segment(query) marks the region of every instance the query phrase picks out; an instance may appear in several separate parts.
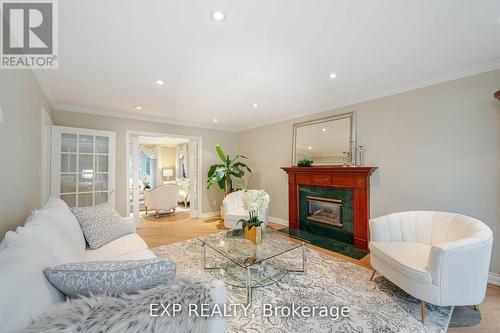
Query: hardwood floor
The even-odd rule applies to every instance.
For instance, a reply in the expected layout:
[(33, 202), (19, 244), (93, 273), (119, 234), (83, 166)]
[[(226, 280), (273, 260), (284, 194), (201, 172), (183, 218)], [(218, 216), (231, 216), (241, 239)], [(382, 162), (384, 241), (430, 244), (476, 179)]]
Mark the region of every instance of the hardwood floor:
[[(158, 220), (154, 217), (141, 218), (137, 232), (146, 242), (150, 248), (178, 242), (226, 230), (222, 220), (218, 217), (202, 219), (190, 219), (188, 212), (179, 212), (175, 216), (169, 215), (161, 216)], [(450, 328), (447, 332), (454, 333), (496, 333), (500, 332), (500, 287), (491, 285), (488, 285), (487, 293), (485, 301), (479, 305), (482, 317), (480, 324), (474, 327), (466, 328)], [(350, 262), (367, 268), (371, 268), (368, 256), (358, 260), (312, 245), (308, 245), (308, 247), (325, 254), (334, 256)], [(276, 230), (284, 227), (277, 224), (270, 223), (269, 227)]]

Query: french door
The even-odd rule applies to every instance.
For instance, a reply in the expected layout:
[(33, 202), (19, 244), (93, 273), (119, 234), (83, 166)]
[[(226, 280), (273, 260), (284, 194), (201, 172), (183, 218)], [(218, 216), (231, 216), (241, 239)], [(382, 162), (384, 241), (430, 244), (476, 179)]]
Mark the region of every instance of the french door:
[(53, 126), (52, 131), (51, 187), (51, 195), (62, 199), (71, 207), (79, 207), (90, 206), (108, 202), (111, 206), (115, 206), (115, 146), (116, 136), (115, 132), (57, 126)]

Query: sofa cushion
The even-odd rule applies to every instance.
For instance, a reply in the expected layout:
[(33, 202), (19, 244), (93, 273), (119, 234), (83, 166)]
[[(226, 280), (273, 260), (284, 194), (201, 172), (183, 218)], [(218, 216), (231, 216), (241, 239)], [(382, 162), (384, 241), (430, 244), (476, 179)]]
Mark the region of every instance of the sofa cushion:
[[(75, 216), (71, 212), (69, 208), (65, 202), (60, 199), (56, 198), (49, 198), (46, 204), (38, 212), (42, 214), (46, 215), (50, 217), (64, 230), (68, 233), (77, 245), (82, 252), (86, 249), (86, 242), (81, 228)], [(29, 217), (25, 224), (31, 223)]]
[(39, 242), (22, 237), (15, 232), (9, 231), (6, 235), (3, 242), (4, 246), (0, 252), (0, 265), (1, 269), (0, 280), (0, 332), (16, 332), (24, 328), (34, 319), (51, 308), (56, 303), (63, 302), (65, 298), (46, 278), (43, 272), (44, 267), (61, 264), (53, 255), (49, 249)]
[(46, 268), (44, 271), (50, 282), (59, 290), (71, 298), (76, 298), (80, 296), (96, 296), (128, 294), (137, 292), (141, 290), (148, 289), (175, 279), (175, 275), (176, 267), (173, 261), (161, 258), (153, 258), (153, 259), (118, 261), (104, 261), (86, 262), (65, 264), (50, 268)]
[(156, 256), (151, 250), (147, 249), (137, 251), (128, 253), (114, 257), (113, 260), (138, 260), (143, 259), (156, 258)]
[(431, 273), (427, 270), (428, 260), (430, 254), (431, 246), (426, 244), (411, 242), (370, 242), (369, 247), (372, 255), (377, 257), (381, 260), (390, 263), (392, 267), (402, 274), (416, 281), (423, 283), (432, 283)]
[(91, 249), (97, 249), (110, 242), (131, 232), (129, 228), (122, 223), (122, 218), (114, 208), (108, 204), (99, 205), (87, 207), (74, 207), (70, 209), (76, 217), (80, 225), (84, 235)]
[(83, 253), (68, 233), (61, 228), (58, 223), (46, 215), (35, 212), (29, 217), (30, 222), (23, 227), (18, 227), (16, 231), (20, 236), (25, 237), (29, 240), (36, 240), (44, 244), (61, 263), (75, 262), (82, 260)]
[(134, 252), (147, 249), (148, 247), (144, 240), (136, 233), (131, 233), (119, 238), (112, 241), (95, 250), (87, 250), (83, 255), (83, 261), (111, 260), (115, 257)]

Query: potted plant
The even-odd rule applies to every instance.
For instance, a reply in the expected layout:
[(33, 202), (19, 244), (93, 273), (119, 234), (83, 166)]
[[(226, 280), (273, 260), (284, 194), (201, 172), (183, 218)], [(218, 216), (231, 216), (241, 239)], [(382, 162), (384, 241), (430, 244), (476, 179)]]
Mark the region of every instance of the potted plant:
[(262, 231), (261, 226), (264, 222), (259, 219), (259, 212), (268, 207), (270, 199), (269, 195), (263, 190), (244, 190), (243, 197), (242, 199), (244, 208), (249, 214), (249, 220), (241, 219), (237, 222), (242, 224), (242, 228), (245, 233), (245, 238), (251, 241), (256, 244), (260, 244), (262, 240)]
[(237, 161), (240, 158), (247, 158), (242, 155), (236, 155), (232, 160), (230, 156), (225, 154), (221, 147), (218, 144), (215, 146), (217, 155), (219, 156), (223, 163), (211, 165), (208, 172), (207, 189), (210, 189), (213, 184), (217, 183), (220, 189), (224, 191), (225, 196), (234, 191), (231, 177), (241, 178), (245, 175), (244, 169), (251, 173), (251, 169), (244, 163)]
[(313, 160), (312, 160), (305, 158), (303, 159), (302, 159), (298, 161), (297, 162), (298, 167), (309, 167), (313, 164)]

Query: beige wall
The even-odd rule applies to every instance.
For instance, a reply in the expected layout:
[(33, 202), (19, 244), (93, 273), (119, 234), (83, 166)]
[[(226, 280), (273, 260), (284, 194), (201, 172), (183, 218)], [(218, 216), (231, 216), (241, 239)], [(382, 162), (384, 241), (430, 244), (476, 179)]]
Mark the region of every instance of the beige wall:
[(377, 216), (397, 211), (412, 210), (437, 210), (459, 212), (481, 219), (493, 229), (495, 238), (491, 271), (500, 272), (500, 101), (493, 99), (493, 93), (500, 88), (500, 70), (350, 106), (331, 111), (241, 132), (238, 135), (239, 152), (248, 156), (254, 172), (250, 180), (250, 186), (266, 189), (271, 195), (270, 216), (288, 218), (287, 177), (280, 167), (291, 165), (292, 123), (334, 114), (356, 110), (358, 118), (358, 143), (366, 147), (366, 165), (380, 168), (372, 177), (371, 202), (371, 216)]
[(160, 167), (161, 169), (160, 173), (162, 177), (162, 181), (167, 181), (167, 177), (163, 177), (163, 169), (172, 169), (173, 171), (173, 176), (169, 178), (172, 181), (176, 179), (176, 167), (177, 151), (177, 147), (168, 147), (165, 146), (161, 147), (161, 163)]
[(200, 171), (203, 176), (203, 188), (202, 197), (203, 213), (207, 213), (219, 211), (222, 197), (222, 192), (216, 187), (206, 190), (206, 185), (208, 166), (214, 163), (219, 163), (219, 158), (215, 152), (215, 144), (221, 144), (228, 154), (234, 154), (237, 147), (237, 134), (232, 132), (214, 130), (143, 121), (95, 115), (82, 113), (59, 111), (53, 111), (53, 120), (55, 125), (114, 131), (116, 132), (116, 208), (124, 216), (127, 211), (126, 204), (127, 188), (126, 167), (126, 131), (129, 130), (202, 137), (202, 166)]
[(39, 207), (41, 198), (40, 176), (38, 172), (38, 168), (41, 161), (41, 108), (45, 109), (50, 115), (51, 110), (49, 104), (32, 72), (28, 70), (0, 70), (0, 106), (3, 110), (5, 115), (5, 122), (0, 124), (0, 154), (1, 158), (0, 169), (0, 240), (8, 230), (12, 230), (16, 227), (23, 224), (31, 211)]

